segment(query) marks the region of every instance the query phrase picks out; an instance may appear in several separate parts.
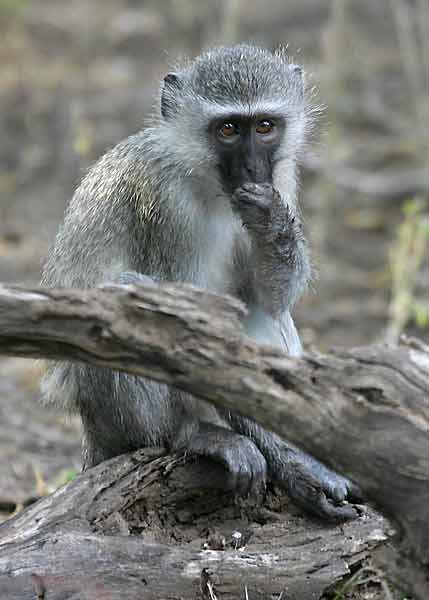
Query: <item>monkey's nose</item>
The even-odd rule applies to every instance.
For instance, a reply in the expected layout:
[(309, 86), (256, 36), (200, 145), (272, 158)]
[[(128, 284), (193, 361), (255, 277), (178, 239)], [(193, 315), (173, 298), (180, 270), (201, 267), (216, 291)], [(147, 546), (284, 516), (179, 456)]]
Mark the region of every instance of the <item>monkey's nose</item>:
[(245, 162), (244, 167), (245, 176), (242, 183), (253, 183), (257, 184), (266, 183), (272, 183), (272, 170), (271, 165), (264, 161), (253, 159)]

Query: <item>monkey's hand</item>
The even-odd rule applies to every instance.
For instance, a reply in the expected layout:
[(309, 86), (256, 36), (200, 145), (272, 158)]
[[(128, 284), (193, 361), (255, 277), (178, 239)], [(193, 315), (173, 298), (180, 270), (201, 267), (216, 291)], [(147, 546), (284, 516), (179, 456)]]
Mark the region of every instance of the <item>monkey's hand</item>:
[(242, 496), (253, 495), (257, 496), (265, 491), (267, 472), (267, 464), (264, 457), (252, 440), (229, 429), (206, 422), (187, 420), (181, 426), (172, 448), (185, 454), (189, 453), (207, 457), (224, 465), (227, 470), (226, 488), (231, 490)]
[(299, 505), (323, 519), (337, 522), (354, 519), (361, 515), (361, 511), (351, 503), (362, 503), (362, 494), (357, 486), (344, 477), (335, 473), (308, 455), (298, 450), (287, 448), (280, 461), (276, 461), (275, 469), (271, 476), (275, 483), (286, 489), (293, 500)]
[(299, 219), (293, 210), (284, 202), (279, 193), (271, 184), (260, 184), (248, 183), (237, 189), (232, 198), (232, 208), (239, 216), (251, 239), (254, 256), (252, 262), (254, 273), (254, 287), (259, 303), (273, 316), (280, 314), (296, 300), (302, 292), (311, 272), (307, 246)]
[(235, 191), (232, 198), (232, 208), (241, 218), (243, 224), (256, 242), (276, 244), (281, 251), (282, 246), (287, 243), (287, 237), (292, 238), (300, 234), (301, 228), (290, 209), (283, 201), (278, 191), (270, 183), (247, 183)]

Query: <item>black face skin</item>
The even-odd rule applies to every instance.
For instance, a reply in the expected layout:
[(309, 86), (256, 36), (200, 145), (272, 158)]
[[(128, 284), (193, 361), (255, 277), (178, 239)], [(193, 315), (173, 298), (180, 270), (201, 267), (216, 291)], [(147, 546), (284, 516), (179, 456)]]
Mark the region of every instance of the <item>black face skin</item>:
[(272, 183), (272, 175), (276, 152), (281, 142), (285, 127), (285, 123), (282, 118), (263, 115), (258, 115), (250, 117), (237, 114), (214, 120), (210, 127), (210, 133), (215, 143), (218, 156), (218, 165), (225, 188), (228, 193), (233, 194), (236, 189), (247, 183)]

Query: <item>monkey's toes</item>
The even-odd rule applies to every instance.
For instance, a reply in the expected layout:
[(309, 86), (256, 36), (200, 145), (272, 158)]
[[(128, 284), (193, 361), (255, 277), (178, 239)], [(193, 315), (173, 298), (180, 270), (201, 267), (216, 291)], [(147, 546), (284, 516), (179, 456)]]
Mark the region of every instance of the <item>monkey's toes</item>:
[(356, 519), (361, 515), (361, 510), (356, 506), (347, 502), (358, 497), (358, 488), (348, 480), (324, 467), (311, 470), (308, 463), (290, 462), (283, 473), (284, 481), (279, 483), (285, 487), (293, 500), (304, 509), (322, 519), (334, 522)]
[(315, 504), (313, 512), (322, 519), (334, 522), (339, 522), (356, 519), (362, 514), (358, 507), (352, 504), (346, 503), (338, 505), (332, 503), (322, 491)]
[(352, 482), (346, 478), (331, 471), (329, 471), (329, 477), (321, 480), (321, 486), (327, 497), (332, 499), (334, 503), (338, 503), (346, 501), (351, 502), (362, 503), (364, 500), (361, 490)]
[(265, 491), (267, 474), (267, 464), (265, 459), (258, 449), (249, 438), (240, 436), (238, 443), (231, 447), (225, 448), (223, 455), (223, 460), (228, 470), (228, 487), (239, 495), (245, 497), (249, 495), (253, 495), (257, 496)]
[[(288, 490), (290, 495), (295, 502), (307, 511), (324, 520), (335, 522), (357, 519), (361, 513), (357, 507), (344, 501), (337, 501), (332, 498), (328, 498), (320, 485), (307, 479), (302, 480), (296, 480), (290, 485)], [(336, 490), (338, 498), (341, 494), (340, 490)]]

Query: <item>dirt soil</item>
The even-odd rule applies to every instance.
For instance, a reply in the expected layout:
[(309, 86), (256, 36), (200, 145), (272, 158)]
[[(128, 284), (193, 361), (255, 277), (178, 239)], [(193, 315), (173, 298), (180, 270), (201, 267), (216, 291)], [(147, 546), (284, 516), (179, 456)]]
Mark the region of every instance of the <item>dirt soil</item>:
[[(335, 183), (332, 173), (347, 166), (369, 174), (399, 173), (422, 167), (422, 156), (416, 140), (408, 85), (405, 78), (389, 1), (348, 2), (347, 14), (335, 9), (335, 3), (328, 0), (304, 0), (289, 6), (281, 0), (272, 0), (268, 11), (264, 2), (247, 3), (237, 23), (232, 15), (222, 15), (221, 4), (191, 1), (81, 0), (66, 4), (55, 0), (17, 0), (0, 3), (0, 71), (0, 282), (37, 285), (42, 262), (53, 239), (65, 207), (85, 169), (110, 146), (139, 129), (152, 108), (160, 77), (179, 56), (196, 54), (203, 44), (229, 38), (258, 41), (272, 46), (285, 42), (312, 73), (328, 112), (310, 158), (323, 160), (330, 174), (303, 169), (302, 204), (319, 276), (314, 289), (298, 306), (297, 319), (305, 344), (321, 347), (361, 345), (381, 339), (387, 326), (390, 295), (389, 252), (403, 217), (402, 206), (407, 196), (390, 198), (345, 189)], [(65, 481), (80, 465), (79, 422), (74, 418), (67, 418), (39, 405), (40, 364), (13, 358), (1, 358), (0, 367), (0, 512), (5, 516)], [(380, 584), (367, 581), (340, 597), (358, 599), (382, 598)], [(429, 279), (426, 267), (417, 291), (424, 297)], [(428, 330), (418, 330), (419, 335), (428, 339)]]

